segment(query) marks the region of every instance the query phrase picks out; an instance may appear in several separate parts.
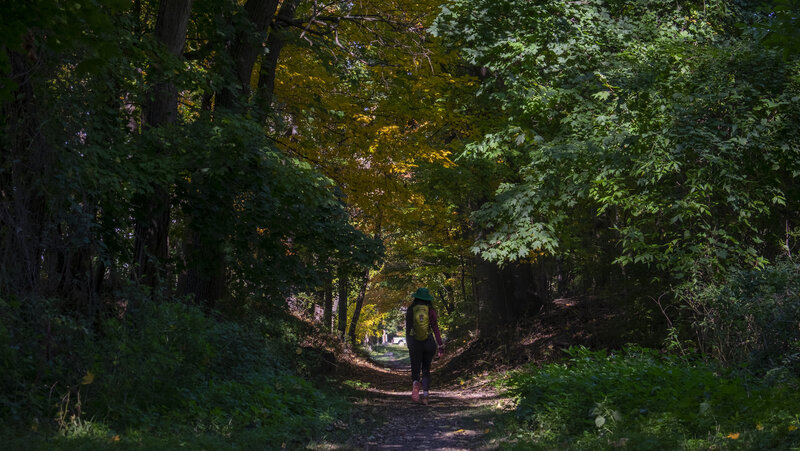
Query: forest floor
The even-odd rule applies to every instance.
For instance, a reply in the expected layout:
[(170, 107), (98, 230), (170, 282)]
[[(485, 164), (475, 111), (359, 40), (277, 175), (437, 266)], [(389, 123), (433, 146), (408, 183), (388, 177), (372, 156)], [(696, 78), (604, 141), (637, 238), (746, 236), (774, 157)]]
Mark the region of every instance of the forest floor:
[(341, 424), (342, 429), (346, 427), (352, 433), (344, 444), (325, 443), (316, 445), (315, 449), (404, 450), (476, 450), (496, 448), (487, 437), (494, 425), (494, 420), (512, 403), (489, 384), (474, 380), (468, 384), (450, 380), (442, 380), (437, 370), (441, 366), (434, 361), (429, 405), (417, 403), (411, 400), (411, 384), (406, 346), (386, 346), (375, 349), (371, 357), (381, 365), (360, 358), (350, 370), (354, 372), (348, 376), (357, 379), (344, 382), (357, 390), (353, 400), (355, 411), (349, 425)]
[(492, 381), (522, 365), (529, 363), (541, 364), (561, 359), (569, 346), (582, 345), (594, 349), (617, 349), (638, 334), (637, 341), (642, 340), (642, 334), (622, 328), (624, 311), (598, 299), (557, 299), (548, 309), (521, 323), (511, 336), (448, 343), (448, 355), (433, 364), (430, 405), (426, 406), (411, 401), (410, 367), (405, 346), (383, 346), (373, 348), (369, 359), (355, 357), (337, 373), (346, 385), (354, 389), (351, 401), (355, 406), (353, 417), (339, 426), (347, 435), (346, 443), (319, 443), (316, 449), (405, 450), (470, 450), (495, 449), (499, 447), (498, 438), (490, 436), (495, 425), (513, 406), (513, 401), (496, 388)]

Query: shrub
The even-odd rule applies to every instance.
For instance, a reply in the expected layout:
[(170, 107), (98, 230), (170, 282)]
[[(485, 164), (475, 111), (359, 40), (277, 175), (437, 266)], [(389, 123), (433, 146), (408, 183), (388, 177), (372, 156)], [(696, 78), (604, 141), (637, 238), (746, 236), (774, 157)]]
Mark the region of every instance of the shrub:
[(629, 347), (617, 354), (607, 355), (582, 348), (571, 348), (569, 362), (546, 365), (540, 369), (530, 366), (518, 372), (507, 382), (518, 403), (512, 428), (521, 447), (584, 449), (603, 449), (617, 447), (636, 449), (692, 449), (714, 447), (748, 448), (800, 446), (800, 434), (797, 430), (800, 401), (797, 379), (774, 383), (750, 377), (746, 374), (712, 367), (700, 361), (688, 362), (650, 349)]
[(0, 420), (7, 424), (26, 423), (41, 417), (53, 417), (53, 407), (66, 389), (67, 381), (76, 383), (82, 375), (81, 370), (86, 367), (86, 345), (91, 339), (90, 328), (83, 322), (70, 315), (62, 313), (57, 307), (58, 301), (53, 299), (37, 297), (22, 300), (13, 297), (5, 299), (0, 298), (0, 382)]
[(682, 297), (692, 309), (696, 319), (694, 323), (704, 349), (716, 359), (736, 364), (748, 363), (754, 368), (765, 371), (781, 367), (793, 371), (795, 376), (800, 375), (800, 288), (800, 264), (792, 260), (785, 260), (761, 269), (740, 270), (732, 272), (721, 284), (710, 284), (685, 290)]
[(0, 435), (16, 436), (29, 431), (17, 441), (33, 444), (56, 431), (65, 447), (100, 446), (115, 437), (138, 443), (166, 440), (161, 446), (172, 447), (178, 437), (194, 437), (200, 447), (219, 447), (217, 437), (234, 437), (248, 447), (249, 440), (267, 447), (279, 446), (283, 443), (301, 444), (319, 436), (327, 424), (343, 414), (349, 406), (344, 399), (324, 393), (296, 374), (292, 362), (295, 356), (297, 329), (287, 319), (258, 317), (246, 324), (219, 319), (204, 313), (199, 307), (178, 302), (153, 302), (140, 297), (125, 314), (107, 318), (93, 328), (75, 323), (54, 308), (45, 308), (38, 324), (49, 324), (61, 341), (42, 372), (36, 368), (42, 340), (39, 326), (23, 319), (22, 307), (0, 302), (0, 326), (0, 363), (9, 370), (2, 373), (3, 391), (0, 395), (4, 425), (8, 430)]

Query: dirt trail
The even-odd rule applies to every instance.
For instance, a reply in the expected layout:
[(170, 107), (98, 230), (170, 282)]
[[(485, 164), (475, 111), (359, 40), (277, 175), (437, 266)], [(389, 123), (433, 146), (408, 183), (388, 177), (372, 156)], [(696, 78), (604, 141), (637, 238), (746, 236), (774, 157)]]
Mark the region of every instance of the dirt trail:
[(376, 420), (376, 426), (359, 437), (354, 437), (349, 445), (356, 449), (371, 450), (478, 450), (495, 448), (487, 441), (486, 435), (494, 428), (494, 421), (507, 401), (489, 386), (476, 386), (468, 387), (458, 384), (445, 385), (443, 381), (437, 379), (435, 363), (433, 372), (430, 402), (428, 406), (412, 402), (410, 395), (411, 382), (407, 365), (391, 359), (383, 359), (384, 367), (367, 364), (360, 366), (359, 374), (352, 375), (370, 387), (361, 389), (364, 397), (356, 402), (361, 415)]

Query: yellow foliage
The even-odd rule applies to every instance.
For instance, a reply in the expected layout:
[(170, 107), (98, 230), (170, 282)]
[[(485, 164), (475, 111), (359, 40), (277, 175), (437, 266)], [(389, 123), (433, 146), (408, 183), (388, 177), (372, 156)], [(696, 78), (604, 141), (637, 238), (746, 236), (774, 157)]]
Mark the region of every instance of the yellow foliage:
[[(367, 304), (365, 303), (362, 308), (356, 330), (356, 339), (359, 341), (363, 340), (364, 336), (368, 335), (371, 337), (380, 337), (382, 334), (382, 327), (386, 318), (386, 314), (379, 312), (374, 304)], [(348, 315), (351, 319), (355, 309), (355, 304), (351, 303), (348, 307)]]
[(395, 136), (399, 130), (399, 126), (395, 125), (391, 125), (382, 127), (378, 130), (378, 135), (381, 136), (386, 136), (388, 137)]
[(371, 123), (374, 119), (374, 117), (369, 116), (362, 114), (356, 114), (354, 117), (355, 121), (359, 123), (366, 124), (367, 124)]
[(93, 383), (95, 376), (91, 371), (87, 371), (87, 374), (80, 380), (80, 384), (85, 385), (87, 385)]
[[(413, 255), (421, 244), (443, 243), (447, 251), (462, 252), (469, 248), (464, 238), (468, 220), (441, 200), (426, 198), (415, 185), (415, 177), (421, 167), (434, 164), (448, 169), (456, 166), (453, 155), (460, 141), (481, 136), (479, 111), (462, 106), (459, 99), (471, 98), (480, 84), (476, 77), (458, 75), (460, 63), (457, 52), (445, 50), (436, 38), (426, 34), (426, 29), (441, 10), (441, 2), (425, 0), (373, 0), (351, 4), (347, 13), (353, 15), (378, 13), (385, 18), (408, 26), (375, 31), (381, 24), (361, 24), (343, 20), (337, 27), (338, 41), (368, 53), (369, 63), (360, 60), (358, 55), (332, 47), (329, 59), (318, 57), (321, 46), (287, 45), (282, 52), (276, 75), (274, 99), (288, 131), (278, 130), (278, 145), (293, 155), (298, 155), (336, 183), (348, 205), (353, 223), (367, 233), (383, 232), (388, 247), (403, 248), (399, 255)], [(375, 312), (386, 312), (407, 301), (407, 293), (384, 290), (371, 283), (360, 323), (373, 314), (366, 309), (371, 304)], [(339, 14), (336, 4), (331, 3), (329, 15)], [(366, 332), (357, 332), (361, 340)]]
[(250, 79), (250, 88), (254, 91), (258, 89), (259, 80), (261, 71), (262, 62), (262, 58), (263, 57), (259, 56), (256, 61), (251, 72)]

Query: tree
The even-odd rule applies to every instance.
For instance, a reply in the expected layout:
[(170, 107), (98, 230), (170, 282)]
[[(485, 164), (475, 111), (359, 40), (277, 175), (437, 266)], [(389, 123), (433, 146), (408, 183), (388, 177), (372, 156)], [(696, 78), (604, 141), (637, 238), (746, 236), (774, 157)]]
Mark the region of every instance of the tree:
[(516, 171), (504, 178), (494, 197), (474, 215), (487, 232), (474, 249), (491, 261), (513, 262), (543, 253), (610, 268), (613, 261), (616, 274), (673, 282), (695, 277), (708, 278), (738, 265), (759, 265), (776, 253), (787, 222), (796, 222), (796, 176), (790, 168), (796, 166), (797, 110), (790, 107), (795, 90), (793, 62), (784, 60), (778, 52), (765, 50), (751, 33), (742, 33), (736, 24), (760, 18), (758, 14), (733, 2), (684, 2), (680, 4), (653, 0), (646, 2), (448, 2), (435, 26), (437, 33), (459, 47), (466, 62), (487, 69), (480, 96), (502, 114), (490, 132), (466, 149), (470, 156), (504, 162)]
[[(165, 276), (162, 271), (168, 259), (168, 241), (170, 217), (170, 186), (157, 185), (149, 188), (149, 195), (141, 195), (135, 202), (138, 206), (135, 234), (133, 277), (154, 289)], [(160, 1), (154, 34), (157, 42), (165, 47), (164, 57), (178, 59), (183, 55), (187, 27), (191, 12), (192, 0)], [(162, 73), (154, 75), (157, 81), (149, 90), (143, 116), (143, 125), (146, 130), (175, 124), (178, 118), (178, 91), (174, 83), (170, 81), (167, 72), (174, 64), (164, 61), (155, 65), (156, 70), (161, 69)], [(169, 152), (166, 148), (160, 152)]]
[[(465, 91), (471, 92), (477, 85), (469, 74), (459, 73), (453, 52), (444, 52), (425, 30), (438, 10), (437, 3), (398, 2), (367, 2), (350, 5), (331, 5), (323, 12), (317, 12), (320, 21), (309, 25), (309, 40), (287, 44), (285, 58), (278, 68), (275, 100), (283, 119), (282, 148), (308, 161), (336, 182), (351, 213), (351, 219), (360, 229), (382, 236), (391, 257), (417, 262), (425, 258), (416, 250), (433, 248), (439, 240), (452, 242), (457, 220), (448, 199), (422, 189), (425, 167), (454, 167), (451, 157), (456, 137), (470, 132), (471, 122), (464, 118), (472, 113), (459, 105)], [(462, 239), (453, 249), (463, 254), (469, 248)], [(375, 298), (368, 295), (374, 286), (362, 278), (367, 287), (366, 303)], [(300, 7), (296, 17), (316, 13)], [(419, 272), (420, 277), (433, 279), (424, 270)], [(357, 323), (351, 322), (351, 332), (357, 329)], [(460, 261), (453, 257), (448, 264)]]
[(242, 301), (277, 297), (319, 282), (327, 270), (314, 265), (338, 256), (350, 261), (375, 261), (381, 249), (348, 222), (348, 216), (330, 181), (309, 165), (275, 148), (268, 101), (249, 82), (277, 17), (291, 23), (290, 3), (253, 1), (244, 6), (234, 2), (99, 2), (42, 2), (36, 9), (10, 8), (3, 49), (3, 142), (12, 151), (1, 158), (3, 259), (0, 284), (4, 292), (24, 297), (34, 293), (65, 298), (65, 309), (80, 306), (89, 318), (99, 312), (102, 295), (124, 285), (123, 272), (132, 274), (135, 283), (152, 288), (152, 296), (163, 300), (173, 294), (193, 294), (195, 299), (210, 306), (225, 293)]

